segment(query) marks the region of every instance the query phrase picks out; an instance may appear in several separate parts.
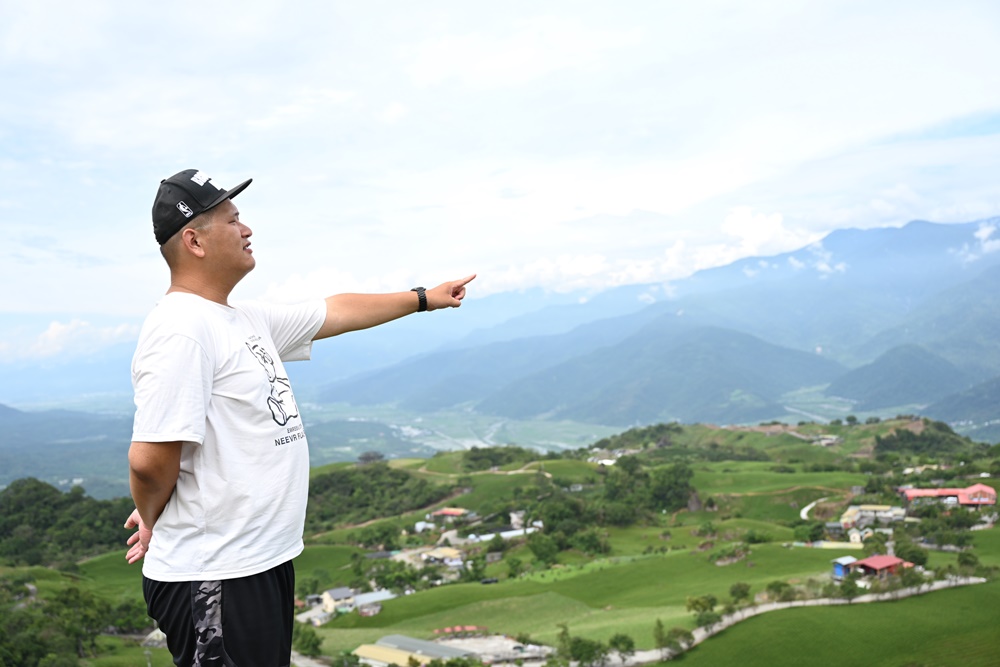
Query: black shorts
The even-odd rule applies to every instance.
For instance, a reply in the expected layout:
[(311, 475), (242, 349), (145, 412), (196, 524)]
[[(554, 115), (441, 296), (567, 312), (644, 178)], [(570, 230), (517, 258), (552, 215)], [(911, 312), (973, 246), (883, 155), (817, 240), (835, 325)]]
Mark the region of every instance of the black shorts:
[(143, 577), (143, 590), (149, 615), (164, 633), (175, 665), (183, 667), (287, 667), (290, 663), (291, 641), (294, 607), (294, 569), (289, 561), (263, 573), (240, 578), (215, 581), (185, 582), (160, 582)]

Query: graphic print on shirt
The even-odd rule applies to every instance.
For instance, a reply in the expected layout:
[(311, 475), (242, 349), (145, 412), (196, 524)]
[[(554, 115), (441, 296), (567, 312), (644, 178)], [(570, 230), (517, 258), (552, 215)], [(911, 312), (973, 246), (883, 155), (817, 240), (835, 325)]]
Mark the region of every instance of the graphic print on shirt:
[(278, 425), (285, 426), (290, 420), (299, 416), (298, 409), (293, 396), (288, 378), (277, 376), (275, 363), (267, 350), (258, 343), (250, 341), (245, 344), (251, 352), (260, 363), (265, 371), (270, 385), (270, 395), (267, 400), (273, 419)]

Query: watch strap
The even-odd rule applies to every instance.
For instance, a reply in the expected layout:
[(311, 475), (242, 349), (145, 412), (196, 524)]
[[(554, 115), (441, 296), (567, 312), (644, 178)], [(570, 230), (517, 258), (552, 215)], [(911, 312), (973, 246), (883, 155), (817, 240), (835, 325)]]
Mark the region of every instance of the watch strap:
[(424, 287), (413, 287), (410, 291), (416, 292), (418, 297), (418, 308), (417, 312), (425, 312), (427, 309), (427, 302), (426, 291)]

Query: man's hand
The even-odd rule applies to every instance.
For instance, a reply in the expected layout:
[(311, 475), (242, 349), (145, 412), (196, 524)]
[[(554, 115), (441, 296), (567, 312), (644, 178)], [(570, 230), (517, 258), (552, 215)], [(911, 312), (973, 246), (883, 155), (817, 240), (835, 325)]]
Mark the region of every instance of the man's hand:
[(427, 310), (430, 311), (442, 308), (455, 307), (459, 307), (466, 294), (466, 285), (476, 277), (475, 273), (462, 279), (454, 281), (447, 282), (426, 291), (427, 303)]
[[(418, 308), (418, 296), (412, 291), (381, 294), (358, 294), (348, 293), (334, 295), (326, 298), (326, 320), (312, 339), (317, 340), (348, 332), (361, 330), (380, 325), (417, 312)], [(462, 279), (444, 283), (434, 288), (425, 290), (428, 311), (460, 306), (466, 294), (466, 285), (477, 276), (473, 274)]]
[(128, 538), (127, 543), (131, 547), (126, 555), (128, 563), (132, 564), (142, 559), (148, 550), (152, 532), (145, 524), (142, 520), (137, 509), (134, 509), (124, 524), (125, 529), (136, 527), (139, 529)]

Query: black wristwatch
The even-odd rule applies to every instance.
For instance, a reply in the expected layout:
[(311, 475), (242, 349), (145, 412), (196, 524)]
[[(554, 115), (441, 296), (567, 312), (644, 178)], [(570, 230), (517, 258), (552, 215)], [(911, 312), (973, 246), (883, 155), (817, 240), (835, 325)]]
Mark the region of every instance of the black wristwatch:
[(417, 312), (425, 312), (427, 309), (427, 301), (426, 292), (424, 287), (414, 287), (409, 291), (413, 291), (417, 293), (419, 303)]

